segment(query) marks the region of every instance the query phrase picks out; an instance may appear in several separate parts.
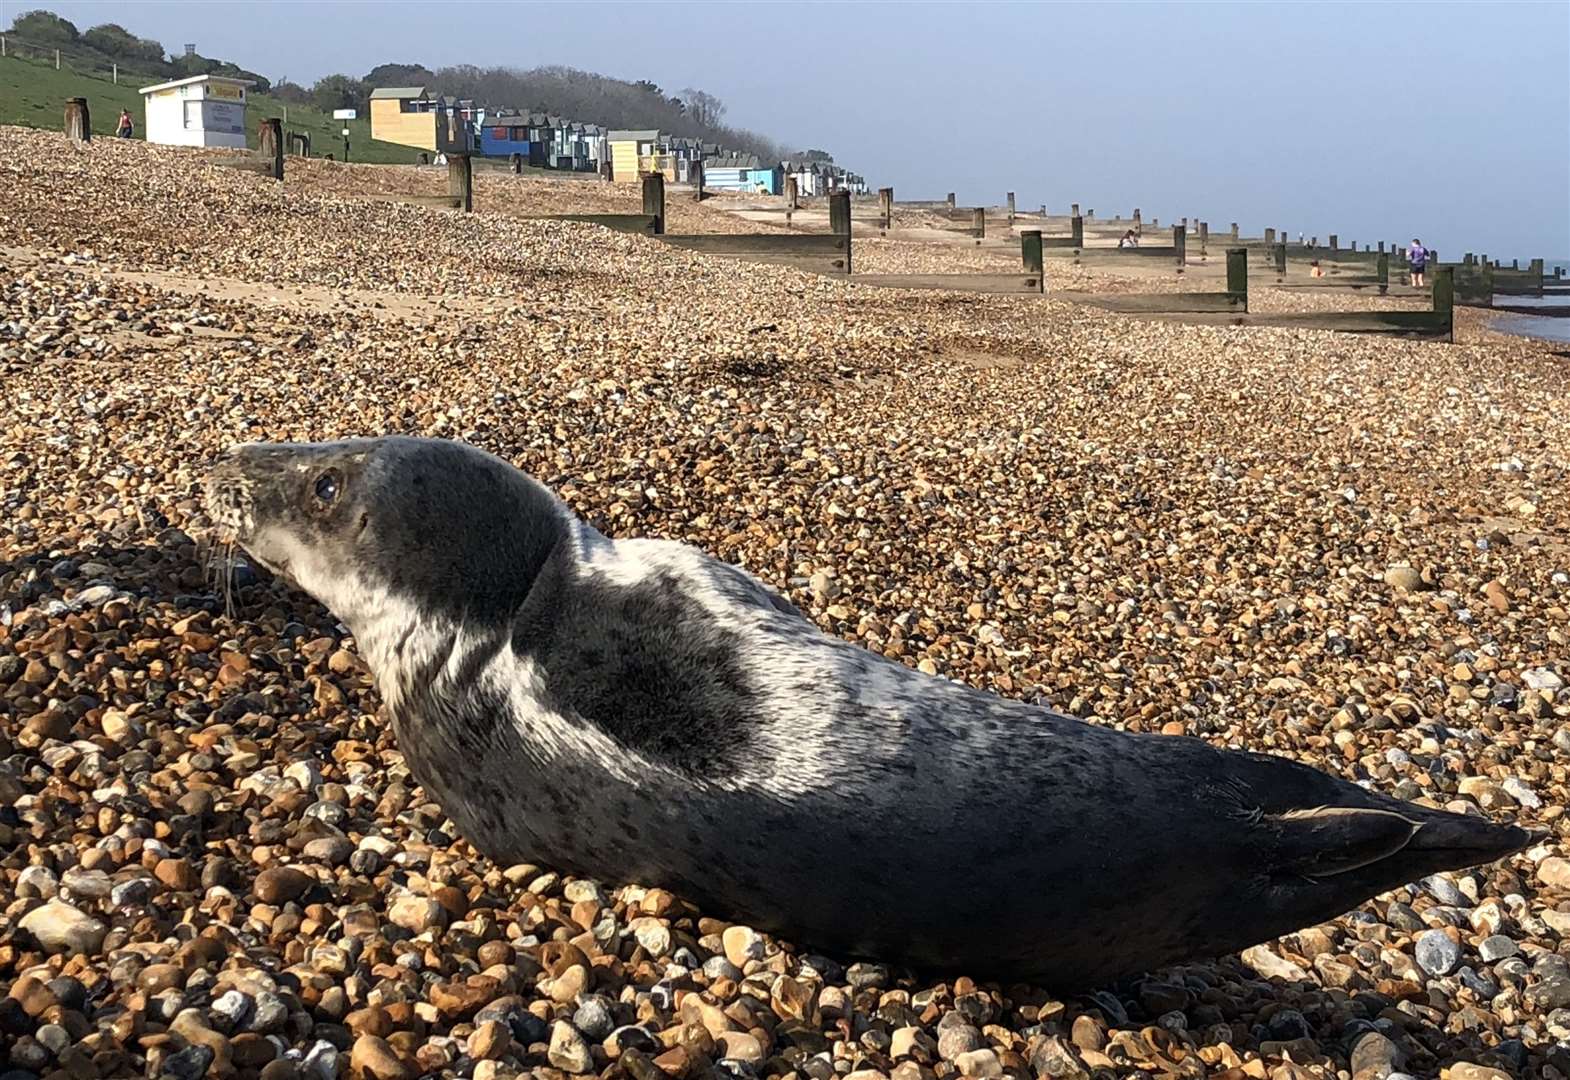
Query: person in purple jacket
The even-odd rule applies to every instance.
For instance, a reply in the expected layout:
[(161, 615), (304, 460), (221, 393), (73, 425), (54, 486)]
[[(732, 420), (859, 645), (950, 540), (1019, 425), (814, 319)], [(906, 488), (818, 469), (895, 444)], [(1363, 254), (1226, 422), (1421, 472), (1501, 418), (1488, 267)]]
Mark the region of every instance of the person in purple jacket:
[(1428, 258), (1428, 252), (1417, 238), (1414, 239), (1408, 253), (1408, 257), (1410, 276), (1410, 282), (1413, 287), (1425, 287), (1424, 277)]

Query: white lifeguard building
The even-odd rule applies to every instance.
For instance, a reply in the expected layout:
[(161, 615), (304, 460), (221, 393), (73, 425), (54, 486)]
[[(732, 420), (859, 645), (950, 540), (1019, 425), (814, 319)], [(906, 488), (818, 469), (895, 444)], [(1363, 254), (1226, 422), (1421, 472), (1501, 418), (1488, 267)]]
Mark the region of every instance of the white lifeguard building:
[(247, 148), (246, 123), (247, 91), (254, 81), (210, 75), (200, 75), (141, 88), (145, 106), (145, 136), (147, 142), (200, 147)]

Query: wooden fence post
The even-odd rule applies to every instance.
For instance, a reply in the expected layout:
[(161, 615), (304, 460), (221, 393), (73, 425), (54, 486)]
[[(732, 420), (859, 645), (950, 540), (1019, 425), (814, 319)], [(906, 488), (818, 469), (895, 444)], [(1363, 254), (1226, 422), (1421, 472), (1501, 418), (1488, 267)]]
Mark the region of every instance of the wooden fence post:
[(1266, 246), (1273, 246), (1276, 241), (1276, 230), (1273, 228), (1266, 228), (1264, 236)]
[(1010, 224), (1014, 223), (1016, 215), (1016, 197), (1014, 192), (1011, 191), (1007, 193), (1007, 219)]
[(465, 213), (472, 212), (473, 207), (472, 188), (472, 167), (470, 155), (449, 153), (447, 157), (448, 167), (448, 196), (458, 201), (455, 208)]
[(659, 173), (645, 174), (642, 180), (643, 214), (654, 216), (654, 235), (663, 235), (665, 231), (666, 213), (664, 175)]
[(985, 237), (985, 208), (978, 207), (973, 210), (973, 234), (979, 240)]
[(1081, 250), (1084, 246), (1084, 226), (1083, 219), (1076, 213), (1071, 219), (1071, 226), (1073, 243), (1073, 247)]
[(1449, 341), (1454, 342), (1454, 272), (1452, 267), (1443, 267), (1435, 270), (1433, 289), (1433, 310), (1443, 316), (1444, 327)]
[(956, 208), (956, 193), (952, 192), (947, 194), (946, 202), (948, 210), (952, 210)]
[(64, 131), (70, 141), (76, 143), (87, 143), (91, 141), (91, 128), (88, 102), (86, 98), (77, 97), (67, 99), (64, 108)]
[(269, 163), (272, 177), (281, 182), (284, 176), (284, 146), (280, 118), (265, 118), (260, 121), (258, 128), (258, 152), (263, 161)]
[(1329, 234), (1329, 249), (1333, 252), (1338, 250), (1338, 234)]
[(785, 188), (786, 206), (788, 211), (793, 211), (797, 209), (799, 204), (798, 193), (798, 181), (796, 176), (792, 175), (785, 178)]
[(1232, 222), (1230, 226), (1230, 240), (1235, 243), (1239, 241), (1240, 237), (1239, 230), (1239, 224), (1236, 222)]
[(1173, 243), (1176, 250), (1176, 263), (1180, 269), (1186, 265), (1186, 229), (1182, 226), (1173, 226)]
[(1200, 246), (1200, 254), (1203, 256), (1207, 255), (1208, 233), (1208, 222), (1201, 221), (1198, 225), (1198, 231)]
[(835, 191), (829, 195), (830, 232), (845, 239), (845, 273), (848, 277), (852, 272), (852, 224), (850, 194), (848, 190)]
[(1071, 218), (1077, 218), (1081, 216), (1080, 211), (1080, 205), (1076, 202), (1071, 204)]
[(1244, 312), (1248, 311), (1248, 287), (1247, 252), (1246, 248), (1228, 248), (1226, 253), (1227, 261), (1227, 292), (1241, 297)]
[(892, 212), (894, 199), (892, 187), (884, 187), (879, 190), (880, 203), (883, 219), (882, 227), (886, 230), (892, 228)]
[(1133, 227), (1136, 237), (1142, 236), (1142, 229), (1141, 210), (1137, 206), (1133, 211), (1132, 217), (1133, 223)]
[(1379, 241), (1377, 245), (1377, 253), (1385, 253), (1385, 242)]
[(521, 175), (523, 159), (521, 153), (512, 153), (509, 157), (510, 170), (513, 175)]
[(1033, 273), (1044, 274), (1044, 268), (1042, 234), (1040, 230), (1028, 230), (1021, 233), (1021, 246), (1023, 267), (1027, 273)]
[(695, 161), (690, 164), (689, 177), (695, 188), (694, 201), (701, 202), (705, 196), (704, 187), (705, 179), (703, 162)]
[(1284, 276), (1286, 272), (1286, 242), (1284, 240), (1276, 242), (1274, 250), (1275, 260), (1275, 270), (1278, 275)]
[(1384, 294), (1388, 291), (1389, 277), (1389, 255), (1382, 252), (1377, 255), (1376, 266), (1376, 273), (1378, 280), (1380, 293)]

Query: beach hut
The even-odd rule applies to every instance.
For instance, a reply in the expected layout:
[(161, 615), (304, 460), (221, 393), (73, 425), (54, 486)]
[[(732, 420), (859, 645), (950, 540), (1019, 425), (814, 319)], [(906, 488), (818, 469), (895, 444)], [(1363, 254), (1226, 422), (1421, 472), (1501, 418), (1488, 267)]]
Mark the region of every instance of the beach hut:
[(431, 97), (424, 87), (387, 87), (373, 89), (370, 95), (371, 132), (374, 139), (438, 153), (470, 153), (475, 147), (470, 121), (464, 113), (473, 114), (472, 107), (455, 99)]
[(254, 81), (210, 75), (200, 75), (140, 88), (144, 100), (146, 140), (153, 143), (202, 147), (223, 147), (243, 149), (247, 147), (246, 123), (247, 91)]
[[(672, 159), (666, 149), (666, 141), (657, 129), (638, 130), (611, 130), (607, 135), (612, 167), (612, 179), (618, 183), (637, 183), (642, 175), (665, 171), (670, 168)], [(673, 170), (666, 179), (674, 180)]]
[(735, 155), (706, 159), (704, 163), (704, 186), (710, 190), (757, 194), (778, 194), (783, 188), (782, 171), (779, 165), (765, 166), (755, 155)]
[(481, 112), (478, 122), (478, 148), (481, 155), (493, 157), (509, 157), (514, 154), (519, 154), (527, 161), (532, 156), (527, 115), (516, 113), (493, 113)]

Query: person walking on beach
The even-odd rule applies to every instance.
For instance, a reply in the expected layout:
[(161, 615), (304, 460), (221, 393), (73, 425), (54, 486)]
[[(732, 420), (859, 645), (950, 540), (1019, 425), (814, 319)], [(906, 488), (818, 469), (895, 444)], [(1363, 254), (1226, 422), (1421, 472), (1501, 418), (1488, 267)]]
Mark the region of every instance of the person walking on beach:
[(1428, 258), (1428, 253), (1419, 240), (1415, 237), (1408, 251), (1408, 257), (1410, 276), (1410, 282), (1413, 287), (1424, 287), (1426, 265)]
[(122, 109), (118, 120), (117, 131), (118, 138), (128, 138), (132, 137), (133, 131), (133, 122), (128, 110)]

